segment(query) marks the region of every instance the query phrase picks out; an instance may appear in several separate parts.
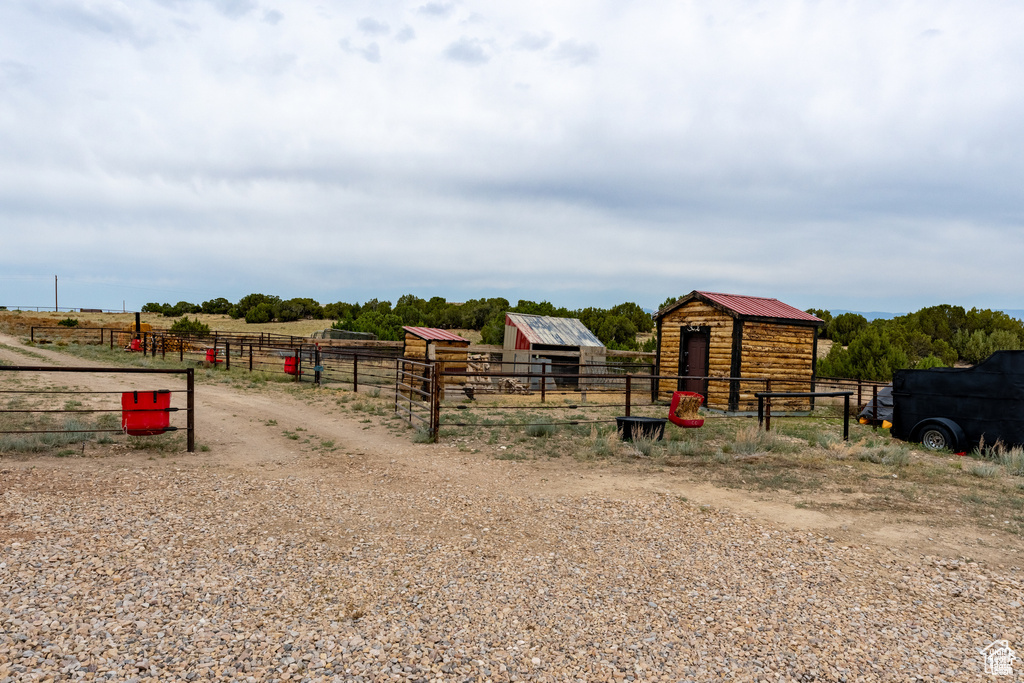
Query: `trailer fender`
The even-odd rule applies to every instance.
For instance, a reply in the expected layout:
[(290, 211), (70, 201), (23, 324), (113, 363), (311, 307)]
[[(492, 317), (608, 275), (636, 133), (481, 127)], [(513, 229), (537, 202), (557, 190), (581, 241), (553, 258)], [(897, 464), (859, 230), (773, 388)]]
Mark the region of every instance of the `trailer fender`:
[(954, 421), (947, 418), (936, 417), (922, 420), (916, 424), (911, 432), (912, 436), (912, 441), (919, 442), (928, 450), (949, 450), (957, 452), (963, 449), (966, 445), (966, 437), (961, 427)]

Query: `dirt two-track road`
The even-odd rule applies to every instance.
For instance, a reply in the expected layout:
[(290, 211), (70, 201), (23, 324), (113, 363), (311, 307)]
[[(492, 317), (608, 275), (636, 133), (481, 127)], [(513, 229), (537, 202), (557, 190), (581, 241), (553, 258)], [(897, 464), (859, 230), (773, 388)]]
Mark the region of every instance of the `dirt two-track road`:
[[(965, 555), (957, 528), (899, 527), (876, 515), (830, 514), (797, 508), (779, 496), (764, 498), (622, 463), (557, 460), (507, 461), (447, 444), (416, 444), (393, 424), (344, 410), (324, 392), (273, 385), (251, 390), (226, 383), (200, 383), (197, 388), (197, 439), (208, 451), (168, 453), (92, 443), (75, 456), (0, 454), (0, 681), (64, 680), (433, 681), (752, 681), (969, 681), (986, 679), (982, 649), (1000, 638), (1024, 652), (1019, 541), (1011, 536)], [(15, 364), (83, 365), (83, 361), (36, 347), (27, 358), (18, 339), (0, 335), (0, 359)], [(59, 381), (85, 388), (110, 385), (111, 378), (83, 373)]]

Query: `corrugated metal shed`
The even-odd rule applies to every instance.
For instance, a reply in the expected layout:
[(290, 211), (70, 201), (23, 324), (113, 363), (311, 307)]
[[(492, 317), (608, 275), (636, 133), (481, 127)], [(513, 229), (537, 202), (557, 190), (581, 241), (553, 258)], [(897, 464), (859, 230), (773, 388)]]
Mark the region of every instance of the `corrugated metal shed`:
[(600, 341), (580, 320), (573, 318), (560, 318), (545, 316), (515, 313), (506, 313), (506, 325), (515, 327), (520, 335), (531, 344), (579, 347), (594, 347), (605, 348)]
[(404, 326), (403, 330), (417, 337), (430, 341), (451, 341), (464, 342), (468, 343), (469, 341), (455, 334), (443, 329), (408, 326)]
[(740, 316), (745, 316), (810, 322), (823, 324), (823, 320), (773, 298), (768, 298), (699, 291), (694, 291), (658, 312), (654, 317), (658, 318), (696, 298), (700, 298), (727, 309)]

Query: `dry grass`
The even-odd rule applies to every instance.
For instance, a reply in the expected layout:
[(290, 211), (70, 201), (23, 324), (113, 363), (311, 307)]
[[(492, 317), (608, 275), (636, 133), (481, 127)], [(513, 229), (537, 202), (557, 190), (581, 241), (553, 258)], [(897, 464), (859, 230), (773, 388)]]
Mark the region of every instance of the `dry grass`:
[[(134, 312), (122, 313), (86, 313), (14, 311), (0, 311), (0, 329), (15, 335), (27, 335), (31, 326), (56, 326), (59, 321), (69, 317), (77, 319), (80, 327), (121, 327), (134, 324), (135, 316)], [(227, 315), (189, 314), (189, 319), (196, 319), (210, 327), (211, 331), (243, 333), (269, 333), (305, 337), (317, 331), (329, 328), (335, 321), (330, 319), (318, 320), (303, 320), (277, 323), (249, 324), (243, 319), (234, 319)], [(168, 329), (177, 318), (151, 313), (141, 313), (141, 322), (150, 324), (154, 329)], [(476, 344), (480, 343), (481, 334), (478, 330), (450, 330)]]
[[(947, 526), (967, 522), (1024, 535), (1024, 458), (1019, 450), (1006, 449), (998, 456), (968, 458), (924, 452), (918, 446), (891, 439), (886, 431), (851, 423), (851, 440), (842, 440), (842, 421), (834, 418), (787, 418), (774, 421), (775, 431), (764, 433), (751, 419), (705, 415), (705, 425), (698, 429), (681, 429), (669, 423), (664, 441), (627, 444), (617, 440), (614, 423), (568, 425), (542, 439), (527, 437), (524, 426), (501, 426), (505, 423), (533, 421), (542, 412), (545, 423), (606, 418), (607, 411), (591, 406), (589, 410), (548, 409), (532, 414), (527, 410), (491, 410), (489, 404), (475, 404), (470, 411), (443, 410), (442, 418), (472, 423), (472, 427), (443, 427), (441, 442), (456, 438), (461, 448), (490, 452), (503, 459), (538, 460), (569, 455), (582, 463), (601, 462), (665, 473), (699, 483), (708, 483), (727, 488), (754, 491), (810, 509), (879, 512), (898, 515), (900, 519)], [(507, 406), (539, 401), (537, 396), (502, 397), (501, 404)], [(642, 409), (648, 415), (663, 409), (651, 407)]]
[[(59, 321), (69, 317), (79, 320), (79, 327), (120, 327), (132, 325), (135, 320), (135, 313), (69, 313), (0, 311), (0, 328), (12, 334), (27, 335), (31, 326), (56, 326)], [(248, 324), (244, 319), (233, 319), (226, 315), (190, 314), (191, 319), (198, 319), (209, 326), (212, 331), (258, 333), (263, 332), (296, 336), (308, 336), (313, 332), (330, 327), (334, 320), (305, 320), (282, 323)], [(150, 313), (141, 313), (141, 322), (150, 324), (154, 329), (168, 329), (177, 318)]]

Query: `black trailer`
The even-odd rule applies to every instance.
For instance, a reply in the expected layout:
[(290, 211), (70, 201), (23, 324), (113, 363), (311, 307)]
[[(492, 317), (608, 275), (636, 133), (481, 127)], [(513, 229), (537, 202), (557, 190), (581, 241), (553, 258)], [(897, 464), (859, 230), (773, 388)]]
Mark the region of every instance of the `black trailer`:
[(892, 436), (906, 441), (919, 442), (930, 451), (948, 449), (958, 452), (977, 446), (981, 441), (990, 444), (1000, 441), (1007, 446), (1024, 444), (1024, 351), (997, 351), (982, 363), (970, 368), (935, 368), (924, 370), (899, 370), (894, 374)]

